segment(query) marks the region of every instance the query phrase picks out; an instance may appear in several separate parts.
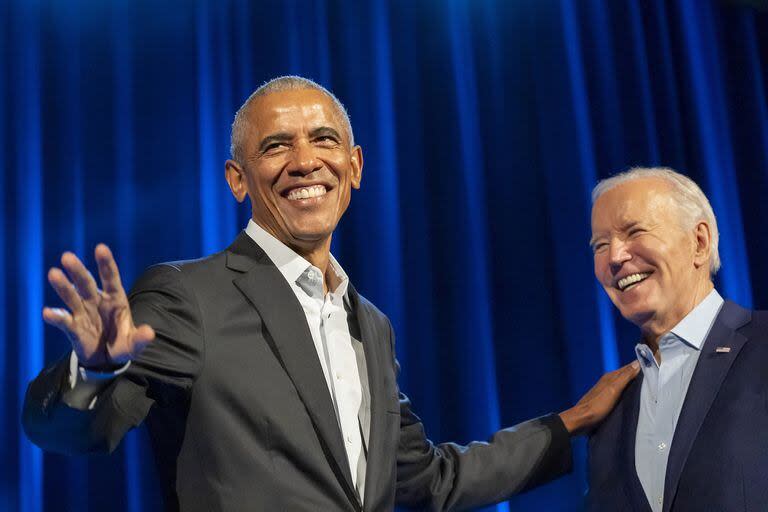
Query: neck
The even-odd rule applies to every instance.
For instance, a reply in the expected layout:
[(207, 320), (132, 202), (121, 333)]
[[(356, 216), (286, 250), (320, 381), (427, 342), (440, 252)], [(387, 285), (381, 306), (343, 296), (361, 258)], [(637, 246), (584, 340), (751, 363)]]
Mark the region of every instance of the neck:
[(690, 296), (677, 310), (663, 317), (656, 315), (641, 327), (641, 331), (643, 342), (651, 348), (657, 359), (659, 359), (658, 348), (659, 338), (670, 331), (703, 301), (714, 288), (712, 281), (708, 278), (703, 282), (694, 288), (694, 292)]

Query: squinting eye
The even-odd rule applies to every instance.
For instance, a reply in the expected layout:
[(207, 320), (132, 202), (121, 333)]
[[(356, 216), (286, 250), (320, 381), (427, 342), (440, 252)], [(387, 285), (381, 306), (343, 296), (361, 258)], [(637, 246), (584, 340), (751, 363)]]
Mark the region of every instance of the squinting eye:
[(285, 144), (281, 142), (279, 143), (274, 143), (270, 144), (266, 147), (264, 151), (267, 152), (277, 149), (285, 145)]
[(628, 233), (628, 235), (632, 236), (638, 234), (644, 233), (645, 231), (644, 229), (640, 228), (632, 228)]
[(609, 244), (602, 242), (604, 243), (598, 243), (593, 245), (593, 252), (596, 253), (603, 251), (608, 245)]

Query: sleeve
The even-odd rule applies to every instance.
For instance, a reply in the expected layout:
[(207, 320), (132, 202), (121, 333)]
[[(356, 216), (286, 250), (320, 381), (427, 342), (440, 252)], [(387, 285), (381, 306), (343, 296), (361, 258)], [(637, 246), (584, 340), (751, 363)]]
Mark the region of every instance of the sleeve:
[(131, 361), (129, 361), (115, 371), (99, 372), (89, 370), (79, 365), (78, 359), (74, 351), (72, 351), (69, 358), (69, 374), (68, 378), (69, 386), (66, 386), (62, 392), (62, 400), (71, 407), (82, 410), (92, 409), (95, 405), (99, 394), (107, 387), (112, 380), (128, 369), (130, 365)]
[(399, 505), (432, 511), (463, 510), (499, 502), (513, 495), (543, 484), (571, 471), (572, 457), (569, 434), (558, 415), (552, 414), (535, 419), (498, 431), (487, 442), (473, 442), (465, 447), (454, 443), (433, 444), (427, 437), (421, 419), (413, 412), (410, 400), (400, 392), (400, 437), (397, 454), (397, 477), (396, 500)]
[(119, 444), (126, 432), (143, 421), (153, 406), (167, 406), (188, 396), (204, 357), (202, 320), (195, 295), (185, 286), (183, 273), (177, 266), (159, 265), (150, 268), (138, 280), (129, 296), (131, 310), (135, 324), (149, 324), (156, 332), (156, 339), (143, 350), (124, 372), (114, 378), (100, 391), (93, 408), (84, 410), (70, 406), (64, 398), (71, 387), (69, 380), (70, 354), (42, 372), (28, 387), (22, 414), (22, 424), (29, 439), (45, 450), (68, 454), (102, 452), (112, 452)]

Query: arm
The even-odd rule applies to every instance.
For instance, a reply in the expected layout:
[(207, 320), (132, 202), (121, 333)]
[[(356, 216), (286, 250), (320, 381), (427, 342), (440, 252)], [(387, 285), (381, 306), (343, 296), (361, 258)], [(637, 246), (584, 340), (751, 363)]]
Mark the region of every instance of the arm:
[(163, 265), (150, 268), (138, 281), (130, 297), (130, 312), (135, 321), (154, 325), (155, 340), (130, 359), (131, 363), (126, 370), (104, 385), (93, 408), (70, 407), (72, 388), (69, 381), (69, 356), (43, 372), (29, 385), (25, 400), (22, 422), (27, 435), (34, 443), (47, 450), (69, 453), (109, 452), (115, 449), (126, 432), (144, 419), (153, 406), (162, 406), (178, 398), (190, 389), (202, 360), (202, 332), (195, 297), (184, 285), (182, 273), (175, 267)]
[[(575, 406), (560, 414), (540, 417), (497, 432), (486, 442), (473, 442), (466, 446), (449, 443), (435, 445), (428, 440), (420, 419), (412, 411), (410, 401), (400, 393), (400, 439), (397, 455), (397, 488), (396, 499), (399, 504), (430, 510), (462, 510), (498, 502), (554, 479), (570, 471), (572, 463), (570, 437), (588, 432), (612, 410), (626, 385), (637, 375), (638, 365), (631, 364), (603, 376), (598, 382)], [(390, 328), (391, 343), (395, 339)]]
[(461, 510), (501, 501), (516, 493), (522, 492), (566, 473), (571, 469), (570, 437), (558, 415), (544, 416), (495, 433), (488, 442), (473, 442), (466, 446), (449, 443), (434, 445), (427, 438), (420, 420), (411, 410), (409, 400), (401, 394), (401, 429), (397, 460), (397, 502), (401, 504), (432, 510)]

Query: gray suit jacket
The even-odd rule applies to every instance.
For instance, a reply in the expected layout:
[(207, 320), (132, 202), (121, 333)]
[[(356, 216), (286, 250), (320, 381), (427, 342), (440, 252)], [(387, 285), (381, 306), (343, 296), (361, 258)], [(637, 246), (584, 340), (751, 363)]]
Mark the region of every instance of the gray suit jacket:
[(569, 436), (557, 416), (546, 416), (496, 433), (488, 443), (432, 445), (406, 397), (398, 392), (393, 330), (387, 318), (350, 286), (351, 323), (355, 323), (364, 347), (371, 401), (371, 415), (364, 503), (360, 503), (355, 492), (333, 406), (302, 309), (282, 275), (256, 243), (243, 232), (227, 250), (200, 260), (152, 266), (137, 282), (129, 297), (135, 321), (153, 326), (158, 338), (99, 396), (94, 410), (82, 411), (68, 407), (61, 399), (67, 384), (67, 360), (43, 371), (28, 387), (22, 421), (28, 437), (44, 449), (66, 453), (111, 452), (129, 429), (146, 420), (168, 510), (203, 511), (331, 511), (392, 511), (395, 502), (431, 510), (463, 509), (494, 502), (553, 478), (571, 469)]

